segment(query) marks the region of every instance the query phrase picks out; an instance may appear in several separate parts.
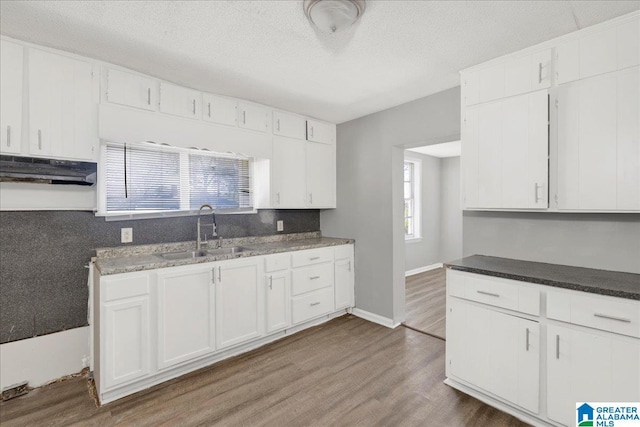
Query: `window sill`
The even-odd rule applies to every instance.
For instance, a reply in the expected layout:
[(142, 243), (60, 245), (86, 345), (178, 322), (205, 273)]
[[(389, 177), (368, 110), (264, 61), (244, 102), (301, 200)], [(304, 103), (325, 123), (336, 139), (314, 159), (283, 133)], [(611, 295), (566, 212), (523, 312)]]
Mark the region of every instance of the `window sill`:
[(418, 243), (422, 241), (422, 238), (420, 237), (412, 237), (410, 238), (405, 238), (405, 243)]
[[(162, 218), (191, 216), (195, 216), (199, 214), (199, 210), (191, 210), (187, 211), (151, 211), (129, 212), (109, 212), (111, 213), (98, 212), (94, 213), (96, 217), (104, 217), (106, 222), (107, 221), (138, 220), (143, 219)], [(215, 215), (234, 214), (254, 214), (258, 213), (257, 209), (234, 210), (232, 209), (220, 209), (215, 211)], [(203, 212), (211, 214), (211, 211), (207, 210)]]

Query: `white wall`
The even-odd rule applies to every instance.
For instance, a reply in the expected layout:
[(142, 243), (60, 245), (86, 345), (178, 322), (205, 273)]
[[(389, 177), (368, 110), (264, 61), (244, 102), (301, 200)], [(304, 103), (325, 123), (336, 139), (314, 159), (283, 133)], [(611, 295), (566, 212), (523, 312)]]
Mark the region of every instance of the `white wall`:
[(400, 106), (338, 125), (337, 130), (337, 209), (321, 211), (321, 230), (324, 235), (356, 238), (356, 307), (392, 320), (394, 324), (404, 320), (404, 237), (402, 221), (402, 175), (403, 149), (414, 147), (458, 140), (460, 131), (460, 88), (456, 87)]
[(441, 158), (440, 170), (441, 174), (440, 211), (440, 244), (439, 261), (444, 263), (461, 258), (463, 253), (463, 217), (461, 205), (460, 182), (460, 157)]

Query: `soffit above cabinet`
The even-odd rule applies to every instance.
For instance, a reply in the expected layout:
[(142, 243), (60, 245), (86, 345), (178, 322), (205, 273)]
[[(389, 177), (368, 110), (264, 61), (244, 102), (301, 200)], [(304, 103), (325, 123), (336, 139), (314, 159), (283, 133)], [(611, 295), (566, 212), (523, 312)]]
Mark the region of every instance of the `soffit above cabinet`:
[(272, 2), (217, 1), (213, 2), (181, 2), (175, 1), (117, 2), (13, 1), (0, 3), (0, 24), (4, 35), (77, 53), (120, 65), (193, 89), (246, 99), (336, 123), (340, 123), (435, 93), (458, 85), (458, 70), (639, 9), (638, 1), (521, 1), (513, 2), (491, 1), (447, 2), (368, 1), (367, 11), (355, 26), (337, 35), (317, 34), (309, 24), (298, 1)]

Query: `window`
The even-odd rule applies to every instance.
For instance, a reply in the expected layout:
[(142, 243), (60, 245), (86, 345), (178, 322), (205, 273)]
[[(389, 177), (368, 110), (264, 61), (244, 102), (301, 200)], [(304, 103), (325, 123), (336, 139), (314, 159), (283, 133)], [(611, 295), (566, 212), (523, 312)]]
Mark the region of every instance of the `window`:
[(253, 204), (251, 175), (252, 165), (250, 159), (239, 156), (215, 153), (194, 149), (185, 149), (161, 145), (153, 143), (125, 144), (105, 142), (102, 148), (102, 163), (103, 177), (100, 181), (101, 191), (99, 213), (105, 215), (119, 215), (192, 212), (198, 209), (203, 204), (207, 203), (218, 209), (237, 211), (253, 211)]
[(421, 170), (421, 162), (417, 159), (405, 159), (403, 172), (404, 188), (404, 220), (405, 240), (418, 239), (421, 237), (420, 232), (420, 192)]

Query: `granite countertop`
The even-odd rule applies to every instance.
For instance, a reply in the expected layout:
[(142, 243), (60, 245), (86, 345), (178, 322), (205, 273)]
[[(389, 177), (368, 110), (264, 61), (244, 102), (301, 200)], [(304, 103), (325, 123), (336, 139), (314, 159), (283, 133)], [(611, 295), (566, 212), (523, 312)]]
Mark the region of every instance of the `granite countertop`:
[(478, 255), (473, 255), (462, 259), (446, 263), (447, 267), (452, 269), (539, 284), (580, 291), (630, 299), (640, 300), (640, 274), (628, 273), (569, 266)]
[(96, 249), (95, 265), (101, 275), (107, 275), (186, 265), (278, 253), (355, 243), (354, 239), (322, 237), (319, 232), (311, 232), (269, 236), (222, 239), (222, 247), (233, 247), (242, 246), (244, 251), (237, 253), (210, 255), (199, 257), (174, 260), (165, 259), (160, 255), (163, 253), (195, 250), (196, 245), (195, 241), (160, 244), (129, 246), (123, 246), (112, 248), (100, 248)]

